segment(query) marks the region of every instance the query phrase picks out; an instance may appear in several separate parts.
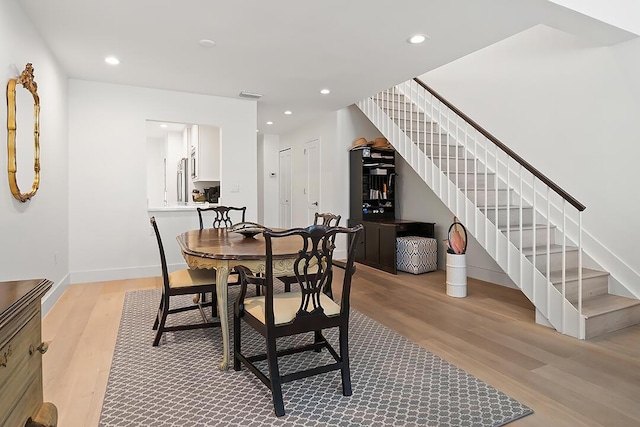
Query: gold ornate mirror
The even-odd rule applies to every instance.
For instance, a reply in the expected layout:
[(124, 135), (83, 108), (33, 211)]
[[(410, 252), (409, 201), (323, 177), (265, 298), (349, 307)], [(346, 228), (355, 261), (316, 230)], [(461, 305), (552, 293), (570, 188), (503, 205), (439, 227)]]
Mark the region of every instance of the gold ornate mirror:
[[(34, 80), (33, 67), (31, 63), (27, 63), (19, 78), (14, 78), (10, 79), (7, 85), (7, 119), (8, 139), (7, 143), (8, 147), (8, 173), (10, 189), (14, 197), (22, 202), (25, 202), (34, 196), (39, 188), (40, 174), (40, 162), (39, 135), (40, 131), (39, 122), (40, 108), (39, 97), (37, 93), (37, 85)], [(28, 193), (21, 193), (17, 181), (16, 131), (17, 130), (16, 119), (16, 84), (20, 84), (32, 94), (34, 105), (34, 141), (35, 145), (34, 154), (34, 177), (31, 189)]]

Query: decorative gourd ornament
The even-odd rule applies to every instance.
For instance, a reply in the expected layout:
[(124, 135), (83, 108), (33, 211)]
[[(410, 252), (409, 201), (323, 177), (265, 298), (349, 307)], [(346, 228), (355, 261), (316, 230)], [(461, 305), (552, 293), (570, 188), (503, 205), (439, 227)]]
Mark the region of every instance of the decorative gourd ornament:
[(454, 221), (449, 228), (448, 233), (448, 237), (447, 241), (448, 247), (447, 252), (453, 254), (465, 254), (467, 246), (467, 230), (458, 220), (454, 215)]

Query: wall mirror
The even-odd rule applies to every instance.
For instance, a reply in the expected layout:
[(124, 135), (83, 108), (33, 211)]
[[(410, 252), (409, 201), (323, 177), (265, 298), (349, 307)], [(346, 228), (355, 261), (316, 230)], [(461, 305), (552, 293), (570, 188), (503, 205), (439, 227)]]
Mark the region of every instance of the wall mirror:
[[(8, 149), (8, 174), (10, 190), (15, 199), (25, 202), (32, 198), (38, 190), (40, 181), (40, 153), (39, 140), (40, 128), (39, 123), (40, 117), (40, 104), (37, 92), (37, 85), (34, 79), (34, 70), (31, 63), (27, 63), (19, 78), (8, 79), (7, 88), (7, 125), (8, 137), (7, 141)], [(30, 192), (21, 193), (18, 183), (18, 158), (33, 159), (33, 169), (34, 173)], [(29, 153), (29, 146), (33, 147), (33, 158)], [(26, 165), (30, 163), (20, 160), (20, 165)]]

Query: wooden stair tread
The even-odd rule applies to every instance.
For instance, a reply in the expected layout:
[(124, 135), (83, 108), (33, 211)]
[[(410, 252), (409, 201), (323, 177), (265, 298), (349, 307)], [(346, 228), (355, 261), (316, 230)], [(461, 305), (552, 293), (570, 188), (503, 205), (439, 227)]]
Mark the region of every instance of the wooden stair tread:
[[(520, 230), (520, 229), (525, 230), (533, 230), (533, 225), (511, 226), (503, 225), (501, 225), (498, 227), (500, 231), (505, 232), (510, 228), (511, 232), (516, 232)], [(544, 224), (536, 224), (536, 228), (537, 230), (542, 229), (546, 229), (548, 225)], [(551, 223), (550, 228), (550, 229), (554, 229), (557, 227)]]
[[(610, 276), (608, 272), (586, 268), (582, 268), (582, 276), (583, 280), (598, 277)], [(578, 269), (576, 268), (566, 270), (565, 278), (567, 282), (570, 281), (578, 281)], [(550, 277), (551, 281), (554, 285), (562, 283), (562, 270), (559, 270), (550, 272)]]
[[(519, 210), (521, 206), (517, 205), (513, 205), (499, 204), (497, 207), (498, 210), (505, 210), (509, 209), (512, 210), (516, 209)], [(490, 211), (493, 210), (495, 211), (496, 207), (495, 205), (491, 205), (487, 207), (485, 206), (481, 206), (477, 208), (481, 210), (481, 211), (488, 210)], [(523, 204), (522, 208), (523, 210), (527, 209), (531, 209), (534, 207), (530, 206), (524, 206)]]
[(603, 295), (599, 295), (584, 299), (582, 307), (582, 314), (588, 318), (608, 313), (615, 311), (640, 305), (640, 300), (609, 294), (605, 294)]
[[(542, 245), (540, 246), (523, 248), (522, 251), (525, 256), (533, 256), (534, 250), (537, 256), (546, 256), (547, 252), (547, 245)], [(553, 254), (554, 253), (561, 253), (563, 248), (561, 244), (550, 244), (549, 247), (549, 252)], [(571, 252), (578, 251), (577, 247), (567, 244), (565, 248), (567, 252)]]

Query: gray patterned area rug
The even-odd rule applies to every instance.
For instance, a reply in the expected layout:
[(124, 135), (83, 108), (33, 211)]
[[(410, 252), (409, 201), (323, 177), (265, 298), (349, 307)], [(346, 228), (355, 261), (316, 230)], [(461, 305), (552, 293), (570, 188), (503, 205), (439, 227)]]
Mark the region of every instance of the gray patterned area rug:
[[(279, 418), (274, 415), (270, 391), (249, 370), (220, 372), (217, 367), (221, 356), (221, 333), (219, 328), (166, 333), (159, 347), (152, 347), (154, 333), (152, 326), (160, 296), (160, 290), (146, 290), (127, 293), (99, 425), (103, 427), (128, 426), (392, 426), (500, 426), (532, 413), (531, 409), (358, 312), (352, 309), (349, 338), (352, 373), (353, 396), (342, 396), (339, 370), (284, 384), (283, 391), (286, 415)], [(313, 363), (332, 360), (326, 351), (288, 356), (282, 359), (281, 373), (285, 374)], [(263, 338), (247, 327), (243, 332), (243, 349), (257, 352), (263, 349)], [(197, 310), (173, 315), (176, 324), (199, 314)], [(337, 349), (337, 334), (327, 331), (327, 337)], [(238, 287), (232, 287), (228, 290), (231, 302)], [(174, 305), (189, 304), (190, 296)], [(284, 348), (292, 342), (281, 341), (278, 348)]]

